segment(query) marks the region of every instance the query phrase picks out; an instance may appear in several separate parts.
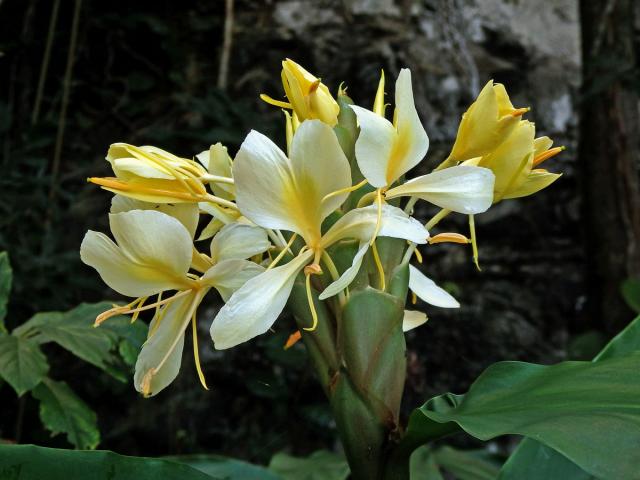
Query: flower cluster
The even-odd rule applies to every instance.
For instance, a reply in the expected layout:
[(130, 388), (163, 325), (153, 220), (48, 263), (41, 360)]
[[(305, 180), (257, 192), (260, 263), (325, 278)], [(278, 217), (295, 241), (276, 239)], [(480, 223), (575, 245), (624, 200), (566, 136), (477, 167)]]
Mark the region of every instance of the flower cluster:
[[(156, 147), (113, 144), (106, 155), (115, 177), (88, 179), (114, 193), (109, 218), (112, 238), (89, 230), (81, 245), (81, 260), (96, 269), (108, 287), (134, 300), (125, 306), (115, 306), (95, 319), (97, 325), (114, 315), (129, 314), (134, 321), (142, 311), (153, 310), (148, 337), (138, 357), (134, 379), (136, 389), (146, 396), (157, 394), (175, 379), (180, 368), (185, 332), (191, 323), (196, 364), (201, 382), (207, 388), (198, 359), (196, 312), (207, 292), (216, 290), (225, 303), (211, 323), (210, 333), (216, 349), (227, 349), (267, 332), (284, 309), (297, 278), (303, 279), (312, 320), (303, 330), (313, 333), (318, 324), (314, 295), (337, 311), (348, 301), (350, 287), (366, 264), (374, 274), (365, 276), (371, 288), (387, 289), (389, 276), (378, 250), (379, 237), (399, 238), (397, 263), (407, 264), (414, 254), (420, 259), (417, 245), (443, 242), (471, 243), (476, 240), (457, 233), (429, 234), (428, 230), (451, 211), (472, 217), (487, 210), (493, 203), (534, 193), (552, 183), (558, 176), (535, 167), (560, 151), (545, 137), (535, 139), (535, 125), (521, 118), (527, 109), (514, 109), (503, 86), (489, 82), (464, 115), (451, 154), (434, 172), (409, 179), (405, 176), (425, 158), (430, 143), (413, 101), (411, 71), (403, 68), (396, 81), (392, 122), (385, 117), (385, 80), (382, 74), (372, 111), (354, 104), (341, 88), (336, 99), (319, 79), (291, 60), (283, 61), (282, 80), (287, 99), (281, 101), (262, 95), (264, 101), (285, 109), (286, 153), (262, 133), (250, 131), (233, 160), (220, 143), (190, 159), (179, 157)], [(452, 296), (411, 265), (408, 286), (414, 294), (432, 305), (448, 308), (460, 306)], [(417, 200), (424, 200), (442, 209), (426, 226), (410, 216)], [(426, 322), (426, 316), (421, 312), (405, 311), (405, 331)], [(210, 244), (204, 252), (195, 245)], [(334, 261), (338, 251), (343, 261)]]

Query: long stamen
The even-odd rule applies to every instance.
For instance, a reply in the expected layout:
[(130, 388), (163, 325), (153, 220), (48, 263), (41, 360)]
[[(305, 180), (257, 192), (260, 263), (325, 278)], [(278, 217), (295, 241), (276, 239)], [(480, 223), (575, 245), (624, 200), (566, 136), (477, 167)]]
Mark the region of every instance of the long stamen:
[(194, 202), (199, 202), (200, 198), (190, 193), (168, 190), (146, 187), (140, 184), (130, 184), (111, 177), (91, 177), (87, 179), (90, 183), (96, 184), (110, 191), (114, 191), (115, 193), (126, 192), (135, 192), (159, 195)]
[(368, 183), (366, 179), (353, 186), (337, 190), (326, 195), (322, 198), (321, 203), (323, 203), (327, 200), (335, 196), (345, 193), (350, 193), (359, 189), (366, 185)]
[(548, 150), (536, 156), (533, 160), (532, 167), (535, 167), (541, 163), (558, 154), (567, 148), (563, 146), (555, 147)]
[(304, 331), (313, 331), (316, 329), (318, 322), (318, 318), (314, 303), (313, 296), (312, 296), (310, 280), (311, 276), (310, 272), (305, 274), (305, 283), (307, 298), (310, 310), (312, 317), (312, 327), (304, 327)]
[(469, 215), (469, 223), (471, 239), (472, 248), (473, 256), (473, 260), (478, 270), (481, 271), (479, 264), (478, 257), (478, 252), (476, 236), (475, 225), (474, 215)]
[(192, 339), (195, 363), (198, 375), (201, 383), (205, 390), (209, 390), (200, 364), (198, 344), (196, 312), (195, 309), (191, 318), (192, 328)]
[[(137, 319), (141, 310), (137, 309), (133, 314), (131, 318), (131, 323), (134, 323)], [(142, 307), (148, 298), (149, 297), (142, 297), (141, 296), (140, 301), (138, 304), (138, 308)]]
[(374, 261), (379, 274), (380, 290), (385, 291), (386, 287), (385, 273), (377, 248), (375, 241), (371, 246), (373, 254)]
[(451, 210), (446, 209), (442, 209), (433, 217), (426, 223), (425, 227), (427, 230), (431, 230), (434, 227), (443, 219), (451, 213)]
[(374, 233), (369, 244), (373, 246), (377, 236), (381, 227), (382, 213), (382, 189), (378, 189), (376, 195), (376, 202), (378, 207), (377, 212), (376, 224), (375, 226)]
[(419, 264), (422, 264), (423, 262), (423, 257), (421, 253), (417, 247), (414, 252), (414, 253)]
[(267, 268), (267, 270), (269, 270), (277, 265), (284, 256), (289, 250), (290, 253), (290, 248), (293, 243), (297, 237), (298, 235), (294, 233), (287, 244), (276, 257)]
[(291, 149), (293, 138), (294, 132), (291, 115), (287, 110), (283, 110), (285, 117), (285, 127), (286, 141), (287, 151), (288, 157), (291, 153)]
[(238, 210), (238, 208), (235, 203), (229, 201), (213, 195), (211, 194), (205, 194), (204, 197), (205, 200), (212, 203), (228, 208), (232, 210)]
[(233, 178), (209, 174), (204, 174), (199, 177), (201, 180), (215, 183), (219, 183), (233, 185), (235, 183)]
[(259, 98), (269, 104), (283, 108), (291, 109), (293, 108), (291, 104), (287, 102), (277, 100), (265, 94), (261, 94)]
[(152, 304), (131, 308), (135, 304), (141, 302), (143, 297), (128, 305), (115, 307), (97, 316), (93, 326), (98, 326), (106, 320), (114, 316), (123, 314), (138, 313), (173, 301), (189, 293), (192, 290), (184, 290), (186, 291), (179, 292), (167, 299), (158, 301)]

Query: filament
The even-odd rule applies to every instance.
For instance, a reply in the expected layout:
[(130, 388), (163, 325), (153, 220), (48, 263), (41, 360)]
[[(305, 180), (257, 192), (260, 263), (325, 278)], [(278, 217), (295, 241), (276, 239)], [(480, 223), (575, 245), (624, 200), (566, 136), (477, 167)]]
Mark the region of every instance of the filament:
[(469, 224), (471, 239), (472, 248), (473, 256), (473, 260), (478, 270), (481, 271), (479, 264), (478, 257), (478, 251), (476, 235), (475, 226), (474, 215), (469, 215)]
[(206, 383), (205, 377), (200, 364), (198, 344), (197, 329), (196, 311), (195, 309), (191, 318), (192, 328), (193, 346), (194, 358), (197, 372), (201, 383), (205, 390), (209, 390), (209, 389)]
[(266, 270), (269, 270), (278, 264), (287, 252), (288, 250), (290, 253), (290, 248), (293, 243), (294, 242), (298, 235), (294, 233), (287, 244), (276, 257), (267, 268)]
[(304, 331), (313, 331), (316, 329), (318, 322), (318, 318), (314, 303), (312, 294), (311, 289), (310, 279), (311, 277), (311, 273), (305, 273), (305, 283), (307, 298), (312, 318), (312, 327), (304, 327)]
[(377, 248), (375, 241), (372, 245), (372, 249), (374, 261), (379, 274), (380, 290), (385, 291), (386, 287), (385, 273)]
[(341, 189), (337, 190), (326, 195), (322, 198), (321, 203), (323, 203), (327, 200), (335, 196), (345, 193), (349, 193), (358, 190), (364, 186), (368, 183), (366, 179), (355, 185)]

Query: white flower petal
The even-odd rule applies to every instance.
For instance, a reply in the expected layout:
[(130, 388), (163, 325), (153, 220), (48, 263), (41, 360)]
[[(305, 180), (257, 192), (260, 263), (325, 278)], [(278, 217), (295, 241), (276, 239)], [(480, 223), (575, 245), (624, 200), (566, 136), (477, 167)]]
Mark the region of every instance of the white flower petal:
[(211, 243), (211, 257), (214, 263), (227, 259), (246, 259), (258, 254), (265, 252), (271, 245), (264, 228), (238, 223), (233, 223), (225, 226), (216, 234)]
[(408, 310), (404, 310), (403, 324), (402, 327), (404, 332), (411, 330), (420, 326), (426, 323), (428, 319), (426, 314), (420, 311)]
[(235, 181), (237, 205), (242, 213), (256, 224), (266, 228), (281, 229), (299, 232), (298, 226), (290, 211), (292, 207), (290, 191), (294, 183), (290, 163), (284, 153), (267, 137), (256, 131), (251, 131), (245, 139), (240, 148), (233, 163), (233, 176)]
[(123, 253), (135, 263), (155, 268), (159, 274), (168, 277), (184, 278), (188, 271), (191, 263), (193, 245), (191, 237), (187, 230), (178, 220), (161, 212), (149, 210), (134, 210), (126, 212), (109, 215), (111, 231)]
[(409, 288), (422, 300), (434, 306), (445, 308), (459, 308), (460, 304), (447, 292), (443, 289), (435, 284), (435, 282), (427, 277), (419, 270), (411, 265), (409, 267), (410, 271)]
[(132, 262), (130, 258), (126, 256), (116, 244), (104, 234), (88, 230), (81, 245), (80, 254), (82, 261), (86, 264), (96, 269), (104, 282), (112, 289), (123, 295), (133, 297), (149, 296), (167, 290), (183, 288), (186, 284), (176, 277), (164, 275), (162, 271), (158, 271), (155, 265), (148, 265)]
[(133, 210), (153, 210), (162, 212), (175, 218), (184, 226), (193, 238), (198, 225), (199, 217), (199, 209), (197, 204), (189, 203), (174, 204), (168, 203), (155, 203), (138, 200), (120, 195), (115, 195), (112, 199), (110, 213), (118, 213), (127, 212)]
[(253, 262), (240, 259), (228, 259), (220, 262), (208, 269), (201, 278), (201, 281), (217, 289), (225, 302), (250, 279), (264, 272), (265, 268)]
[(296, 277), (299, 272), (309, 261), (313, 256), (313, 251), (307, 251), (287, 264), (267, 271), (247, 281), (230, 299), (219, 312), (212, 324), (210, 332), (216, 349), (224, 349), (232, 347), (249, 340), (267, 331), (274, 323), (282, 311), (288, 299)]
[(485, 211), (491, 206), (493, 199), (494, 175), (489, 169), (464, 165), (460, 165), (435, 172), (415, 178), (399, 186), (390, 189), (386, 194), (388, 199), (403, 196), (415, 196), (446, 209), (465, 214), (477, 214)]
[(363, 258), (369, 248), (369, 242), (365, 241), (360, 243), (358, 250), (354, 256), (351, 267), (345, 270), (339, 278), (326, 287), (324, 291), (319, 295), (319, 299), (322, 300), (332, 297), (350, 285), (358, 273), (362, 264)]
[(322, 204), (321, 200), (327, 195), (338, 190), (351, 187), (351, 172), (349, 163), (342, 150), (333, 129), (326, 124), (319, 120), (304, 121), (296, 131), (293, 140), (291, 150), (291, 162), (296, 181), (299, 187), (301, 200), (312, 215), (318, 209), (320, 216), (319, 221), (322, 222), (328, 215), (341, 206), (349, 194), (345, 193), (331, 197)]
[[(193, 294), (188, 294), (174, 301), (161, 310), (161, 317), (157, 314), (150, 323), (149, 330), (150, 335), (141, 350), (135, 366), (134, 383), (136, 390), (148, 396), (155, 395), (171, 383), (176, 377), (180, 368), (184, 343), (184, 332), (190, 321), (193, 310), (198, 307), (199, 299)], [(157, 367), (163, 362), (159, 369)], [(166, 360), (162, 362), (166, 355)]]
[[(322, 239), (322, 245), (326, 247), (342, 239), (355, 238), (361, 241), (369, 241), (374, 234), (378, 213), (378, 205), (372, 205), (367, 207), (351, 210), (338, 220), (326, 233)], [(429, 236), (428, 232), (422, 224), (398, 208), (384, 203), (382, 207), (381, 225), (377, 236), (400, 238), (420, 244), (426, 243)]]
[(387, 173), (387, 181), (389, 185), (399, 178), (420, 162), (425, 156), (429, 147), (429, 139), (419, 117), (415, 106), (411, 81), (411, 73), (409, 69), (402, 69), (396, 81), (395, 97), (397, 117), (396, 123), (397, 139)]
[(373, 112), (358, 106), (350, 105), (357, 117), (360, 131), (355, 148), (356, 159), (360, 170), (369, 183), (378, 189), (387, 185), (387, 171), (393, 147), (397, 137), (397, 132), (389, 121)]

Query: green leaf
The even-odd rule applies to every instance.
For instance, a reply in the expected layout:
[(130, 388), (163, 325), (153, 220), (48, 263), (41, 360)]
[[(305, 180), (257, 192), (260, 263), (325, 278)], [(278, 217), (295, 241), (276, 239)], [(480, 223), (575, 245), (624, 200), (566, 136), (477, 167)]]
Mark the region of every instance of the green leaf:
[(525, 438), (503, 466), (497, 479), (502, 480), (547, 480), (551, 479), (574, 480), (596, 480), (596, 477), (589, 474), (561, 454), (549, 447), (529, 438)]
[(594, 358), (594, 362), (614, 358), (620, 358), (636, 352), (640, 352), (640, 316), (639, 316), (634, 320), (622, 331), (608, 343), (598, 355)]
[(181, 463), (189, 466), (212, 477), (227, 480), (282, 480), (280, 477), (274, 474), (264, 467), (255, 465), (244, 461), (218, 455), (183, 455), (177, 456), (165, 457), (166, 459)]
[(46, 358), (36, 343), (30, 340), (10, 335), (4, 335), (0, 337), (0, 376), (10, 384), (19, 396), (35, 387), (47, 373), (49, 367)]
[(634, 278), (625, 280), (621, 287), (622, 294), (625, 300), (629, 307), (637, 313), (640, 314), (640, 278)]
[[(47, 448), (30, 445), (0, 445), (0, 478), (10, 480), (66, 480), (77, 479), (110, 480), (207, 480), (217, 479), (185, 465), (166, 460), (148, 458), (123, 456), (109, 451), (78, 451)], [(224, 480), (221, 476), (216, 480)]]
[[(595, 478), (584, 471), (560, 453), (530, 438), (526, 438), (520, 444), (516, 450), (509, 458), (503, 467), (498, 478), (502, 480), (545, 480), (551, 478), (560, 478), (564, 480), (587, 480)], [(640, 350), (640, 317), (638, 317), (604, 347), (593, 361), (599, 361), (611, 358), (620, 358)], [(536, 468), (531, 468), (531, 465), (536, 465)]]
[[(487, 459), (484, 451), (465, 451), (452, 448), (452, 447), (445, 446), (436, 450), (433, 454), (435, 462), (442, 468), (454, 475), (457, 480), (495, 480), (499, 472), (499, 467), (493, 462)], [(557, 477), (548, 477), (552, 479)]]
[(323, 450), (312, 453), (307, 457), (294, 457), (282, 452), (276, 454), (272, 459), (269, 466), (270, 470), (278, 474), (282, 480), (346, 480), (350, 473), (348, 464), (343, 456)]
[(122, 381), (126, 380), (126, 375), (113, 368), (119, 361), (115, 353), (119, 345), (119, 337), (127, 330), (122, 328), (122, 324), (129, 325), (129, 320), (125, 317), (117, 317), (111, 318), (98, 328), (93, 326), (96, 316), (112, 307), (110, 302), (102, 302), (94, 304), (82, 304), (67, 312), (48, 312), (38, 313), (22, 325), (14, 330), (15, 335), (25, 335), (40, 343), (54, 342), (66, 349), (78, 357), (106, 371)]
[(97, 418), (95, 412), (78, 397), (65, 382), (59, 382), (46, 378), (32, 392), (33, 396), (40, 401), (40, 418), (45, 427), (52, 432), (52, 436), (62, 433), (66, 434), (68, 441), (78, 449), (95, 449), (99, 442), (100, 436), (97, 426)]
[(0, 332), (6, 332), (4, 321), (7, 311), (7, 306), (11, 289), (12, 279), (12, 271), (7, 252), (0, 252)]
[(414, 451), (410, 459), (410, 480), (444, 480), (439, 468), (435, 461), (434, 456), (430, 447), (423, 445)]
[(516, 362), (500, 362), (489, 367), (474, 383), (466, 395), (447, 394), (433, 399), (412, 413), (405, 442), (423, 443), (460, 429), (479, 439), (486, 440), (505, 434), (518, 434), (533, 438), (557, 450), (592, 475), (605, 478), (637, 478), (637, 466), (640, 462), (640, 411), (637, 400), (640, 396), (640, 352), (622, 357), (595, 362), (564, 362), (550, 367)]

